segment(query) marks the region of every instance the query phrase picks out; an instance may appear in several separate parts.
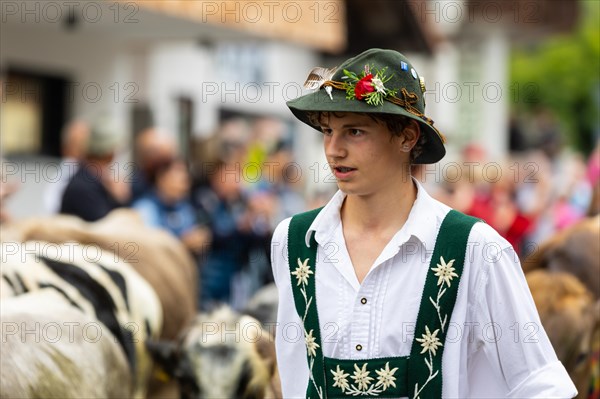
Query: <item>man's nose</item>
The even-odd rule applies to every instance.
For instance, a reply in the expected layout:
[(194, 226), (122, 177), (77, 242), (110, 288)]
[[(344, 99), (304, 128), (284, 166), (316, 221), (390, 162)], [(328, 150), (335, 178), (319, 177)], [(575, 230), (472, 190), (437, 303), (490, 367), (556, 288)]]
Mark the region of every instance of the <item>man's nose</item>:
[(340, 134), (332, 133), (331, 135), (325, 138), (325, 154), (327, 158), (344, 158), (347, 154), (347, 150), (346, 150), (343, 138)]

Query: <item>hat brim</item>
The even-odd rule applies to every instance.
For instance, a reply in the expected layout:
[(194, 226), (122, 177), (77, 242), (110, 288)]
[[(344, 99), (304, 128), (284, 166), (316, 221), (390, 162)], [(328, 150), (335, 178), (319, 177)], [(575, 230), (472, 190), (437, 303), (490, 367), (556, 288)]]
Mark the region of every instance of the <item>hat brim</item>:
[(426, 141), (422, 153), (413, 160), (413, 164), (430, 164), (435, 163), (442, 159), (446, 152), (442, 139), (437, 131), (423, 119), (407, 111), (402, 107), (388, 101), (384, 101), (383, 105), (377, 106), (370, 105), (363, 101), (354, 99), (350, 100), (346, 99), (346, 92), (342, 90), (332, 89), (331, 96), (323, 89), (311, 93), (297, 98), (286, 103), (293, 114), (301, 121), (315, 129), (320, 131), (320, 127), (312, 124), (307, 115), (308, 112), (343, 112), (366, 113), (376, 113), (398, 115), (404, 116), (410, 118), (419, 122), (421, 133), (426, 136)]

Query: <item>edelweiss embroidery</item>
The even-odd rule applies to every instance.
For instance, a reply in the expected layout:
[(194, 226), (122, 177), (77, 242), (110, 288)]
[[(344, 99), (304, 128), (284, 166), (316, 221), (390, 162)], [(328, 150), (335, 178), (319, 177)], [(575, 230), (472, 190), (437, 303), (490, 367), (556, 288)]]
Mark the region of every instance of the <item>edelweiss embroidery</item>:
[[(396, 367), (390, 370), (388, 361), (384, 367), (374, 370), (377, 377), (377, 381), (371, 374), (372, 370), (368, 370), (368, 362), (359, 367), (358, 363), (353, 363), (354, 370), (352, 376), (337, 364), (335, 370), (330, 370), (333, 376), (334, 383), (333, 386), (340, 388), (342, 392), (348, 396), (378, 396), (385, 391), (391, 386), (396, 387), (395, 383), (396, 379), (394, 375), (399, 368)], [(348, 377), (354, 381), (349, 384)]]
[(378, 375), (378, 381), (377, 385), (382, 385), (384, 391), (390, 386), (396, 387), (394, 374), (398, 369), (397, 367), (390, 370), (389, 367), (389, 361), (383, 369), (375, 370)]
[(435, 268), (430, 269), (435, 272), (435, 276), (438, 277), (437, 285), (439, 286), (439, 290), (435, 302), (433, 298), (429, 297), (430, 302), (432, 303), (438, 315), (441, 325), (442, 332), (446, 331), (445, 330), (445, 326), (447, 321), (447, 315), (445, 315), (442, 321), (440, 305), (439, 304), (442, 297), (446, 292), (446, 288), (444, 288), (444, 281), (447, 285), (447, 287), (451, 287), (451, 282), (454, 277), (460, 277), (454, 272), (456, 268), (452, 267), (455, 260), (453, 259), (446, 263), (442, 255), (439, 262)]
[(308, 265), (308, 258), (303, 262), (298, 258), (298, 267), (291, 274), (296, 276), (298, 286), (302, 284), (303, 287), (308, 284), (308, 279), (313, 272)]
[(422, 338), (416, 338), (417, 341), (420, 342), (423, 349), (420, 354), (427, 352), (431, 352), (435, 357), (436, 353), (437, 347), (443, 345), (437, 337), (439, 330), (440, 329), (436, 329), (432, 334), (429, 329), (426, 325), (426, 333), (422, 335)]
[(305, 330), (305, 337), (306, 345), (309, 356), (314, 357), (316, 356), (316, 350), (319, 346), (315, 341), (315, 337), (313, 337), (313, 330), (310, 330), (307, 334)]
[[(310, 258), (306, 258), (303, 262), (299, 257), (297, 260), (297, 266), (291, 274), (295, 276), (297, 281), (297, 286), (301, 286), (300, 291), (305, 303), (305, 307), (304, 314), (302, 318), (303, 325), (306, 326), (306, 319), (308, 315), (311, 304), (312, 305), (314, 298), (307, 295), (307, 286), (311, 277), (314, 273), (308, 264)], [(313, 368), (317, 354), (317, 350), (320, 346), (313, 335), (313, 329), (307, 332), (305, 327), (304, 331), (306, 348), (309, 359), (310, 379), (315, 388), (319, 398), (323, 398), (323, 394), (322, 387), (319, 387), (314, 378), (313, 373)]]
[[(442, 333), (444, 332), (447, 320), (447, 313), (442, 319), (440, 301), (446, 291), (450, 286), (454, 277), (459, 277), (453, 266), (455, 259), (450, 260), (447, 264), (442, 255), (440, 261), (436, 266), (431, 268), (437, 278), (438, 277), (437, 285), (439, 288), (437, 296), (435, 300), (431, 297), (428, 298), (436, 310), (440, 324)], [(433, 358), (436, 354), (437, 349), (443, 345), (437, 335), (441, 329), (437, 329), (431, 332), (429, 326), (425, 326), (425, 331), (420, 338), (415, 338), (417, 342), (421, 343), (422, 348), (421, 354), (427, 353), (429, 357), (424, 359), (429, 371), (429, 375), (426, 381), (419, 388), (419, 383), (415, 384), (415, 388), (413, 398), (418, 399), (421, 392), (430, 381), (438, 375), (440, 370), (434, 370), (433, 363)], [(444, 282), (447, 286), (445, 289)]]
[(341, 370), (339, 364), (338, 366), (337, 364), (335, 372), (334, 370), (330, 370), (333, 375), (334, 381), (333, 387), (339, 387), (342, 391), (343, 392), (350, 387), (348, 383), (347, 378), (349, 374), (344, 372), (344, 370)]

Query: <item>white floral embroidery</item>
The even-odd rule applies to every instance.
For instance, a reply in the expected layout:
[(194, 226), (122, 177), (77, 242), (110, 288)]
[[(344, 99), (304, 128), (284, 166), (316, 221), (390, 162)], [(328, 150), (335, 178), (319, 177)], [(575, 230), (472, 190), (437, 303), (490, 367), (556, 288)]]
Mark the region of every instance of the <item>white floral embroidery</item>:
[(446, 313), (442, 319), (440, 304), (439, 304), (442, 297), (446, 293), (446, 288), (444, 288), (444, 281), (450, 288), (453, 277), (459, 277), (457, 273), (453, 272), (456, 270), (452, 265), (456, 259), (452, 259), (447, 264), (442, 256), (440, 256), (440, 261), (435, 268), (430, 269), (435, 272), (435, 274), (438, 278), (437, 284), (439, 288), (436, 300), (431, 297), (428, 298), (436, 310), (441, 324), (441, 329), (444, 333), (447, 320), (447, 315)]
[(314, 357), (316, 356), (316, 350), (319, 346), (315, 341), (315, 336), (314, 338), (312, 334), (313, 332), (312, 328), (307, 334), (305, 330), (305, 340), (309, 356)]
[(388, 361), (385, 366), (378, 369), (374, 370), (377, 375), (376, 383), (371, 375), (372, 370), (367, 370), (368, 362), (361, 365), (354, 363), (354, 372), (350, 378), (355, 381), (350, 385), (347, 378), (349, 374), (337, 364), (335, 370), (331, 369), (330, 372), (332, 373), (334, 382), (332, 387), (337, 387), (348, 396), (377, 396), (388, 389), (391, 386), (395, 388), (396, 377), (394, 376), (398, 369), (397, 367), (390, 370)]
[(453, 277), (458, 277), (458, 274), (455, 273), (455, 268), (452, 266), (455, 260), (453, 259), (447, 263), (445, 262), (443, 257), (440, 257), (441, 264), (437, 264), (438, 268), (431, 268), (435, 272), (435, 276), (439, 277), (437, 284), (438, 286), (444, 282), (446, 282), (447, 286), (450, 287)]
[[(299, 289), (305, 302), (305, 311), (302, 319), (303, 325), (306, 325), (306, 320), (310, 307), (313, 302), (313, 297), (307, 295), (306, 286), (310, 277), (313, 272), (308, 264), (310, 258), (306, 258), (303, 262), (299, 257), (297, 260), (298, 267), (291, 274), (297, 277), (297, 286), (303, 285)], [(316, 343), (316, 338), (312, 336), (313, 331), (312, 329), (308, 332), (304, 331), (305, 335), (305, 341), (309, 358), (309, 372), (310, 370), (309, 378), (315, 389), (317, 394), (320, 399), (324, 399), (323, 388), (317, 384), (314, 378), (313, 371), (316, 355), (316, 350), (321, 346)]]
[(354, 366), (355, 371), (351, 377), (355, 382), (358, 386), (358, 389), (363, 390), (367, 390), (373, 378), (369, 376), (370, 372), (366, 370), (367, 364), (366, 362), (361, 369), (355, 363)]
[(399, 369), (397, 367), (390, 370), (389, 367), (389, 362), (387, 362), (384, 368), (375, 371), (378, 375), (377, 380), (378, 378), (377, 386), (381, 385), (384, 391), (390, 386), (396, 387), (395, 382), (396, 378), (394, 376), (395, 372)]
[(333, 375), (334, 381), (333, 387), (339, 387), (342, 391), (343, 392), (350, 387), (346, 378), (350, 375), (343, 370), (342, 370), (338, 364), (335, 371), (334, 370), (330, 370), (330, 371)]
[(301, 285), (304, 286), (308, 284), (308, 279), (313, 272), (308, 264), (309, 258), (306, 258), (303, 263), (299, 258), (297, 261), (299, 266), (291, 274), (296, 276), (297, 281), (297, 285)]
[[(442, 255), (436, 267), (431, 268), (438, 280), (436, 285), (440, 287), (435, 301), (431, 296), (429, 299), (437, 312), (441, 327), (442, 334), (444, 332), (447, 321), (447, 313), (442, 319), (440, 301), (446, 291), (451, 285), (454, 277), (459, 277), (453, 266), (455, 258), (446, 263)], [(439, 346), (443, 346), (437, 335), (440, 329), (436, 329), (432, 334), (428, 326), (425, 326), (425, 334), (420, 338), (416, 338), (416, 341), (420, 342), (423, 349), (420, 354), (427, 352), (429, 358), (424, 360), (429, 370), (429, 376), (420, 388), (418, 382), (415, 386), (413, 398), (418, 399), (421, 392), (429, 382), (439, 374), (439, 370), (433, 370), (433, 359)], [(443, 287), (446, 282), (447, 288)]]
[(442, 346), (442, 344), (437, 336), (439, 329), (436, 329), (432, 334), (429, 329), (426, 325), (426, 333), (422, 334), (422, 338), (416, 338), (416, 341), (420, 342), (423, 349), (420, 353), (422, 354), (428, 351), (435, 356), (436, 352), (438, 346)]

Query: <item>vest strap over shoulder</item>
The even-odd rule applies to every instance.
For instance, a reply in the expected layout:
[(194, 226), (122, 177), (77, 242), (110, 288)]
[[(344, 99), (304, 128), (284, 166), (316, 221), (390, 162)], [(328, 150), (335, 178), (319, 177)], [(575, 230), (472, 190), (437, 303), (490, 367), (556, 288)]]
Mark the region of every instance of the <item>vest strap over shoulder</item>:
[(326, 387), (324, 360), (322, 350), (320, 328), (316, 304), (316, 292), (315, 275), (317, 244), (313, 235), (310, 240), (310, 246), (307, 248), (305, 238), (310, 226), (322, 207), (293, 217), (290, 222), (288, 234), (288, 261), (290, 268), (292, 288), (296, 310), (302, 321), (308, 361), (310, 379), (307, 391), (307, 398), (313, 399), (317, 398), (322, 399), (326, 398), (325, 385)]
[(480, 220), (454, 210), (450, 210), (440, 226), (426, 279), (416, 324), (415, 333), (410, 356), (408, 371), (408, 383), (411, 388), (412, 399), (425, 398), (442, 398), (442, 358), (448, 326), (452, 315), (457, 296), (458, 288), (464, 265), (468, 239), (472, 226)]

